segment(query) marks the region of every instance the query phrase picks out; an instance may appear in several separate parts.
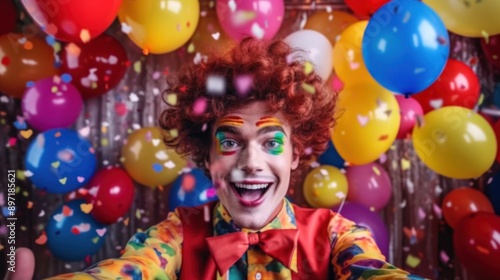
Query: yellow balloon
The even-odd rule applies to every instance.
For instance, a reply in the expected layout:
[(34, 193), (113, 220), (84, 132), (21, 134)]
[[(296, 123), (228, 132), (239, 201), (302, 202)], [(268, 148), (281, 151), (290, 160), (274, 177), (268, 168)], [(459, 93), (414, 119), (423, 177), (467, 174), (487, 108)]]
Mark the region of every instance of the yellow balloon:
[(348, 182), (346, 177), (337, 167), (326, 165), (322, 165), (311, 170), (306, 177), (303, 186), (304, 197), (309, 205), (316, 208), (331, 208), (341, 203), (343, 199), (347, 196), (348, 190)]
[(332, 137), (333, 143), (341, 157), (346, 161), (352, 164), (359, 165), (367, 164), (373, 162), (389, 149), (396, 137), (399, 129), (400, 121), (400, 112), (398, 103), (392, 92), (377, 84), (371, 84), (366, 83), (362, 84), (347, 85), (340, 93), (335, 116), (337, 122), (333, 130)]
[(496, 0), (466, 1), (452, 0), (424, 0), (423, 2), (431, 7), (440, 17), (443, 21), (447, 29), (452, 32), (467, 37), (483, 37), (500, 34), (500, 19), (499, 15), (500, 11), (500, 1)]
[(426, 166), (437, 173), (450, 178), (465, 179), (476, 178), (482, 175), (491, 167), (494, 162), (497, 149), (496, 137), (492, 128), (489, 124), (483, 117), (469, 109), (463, 107), (453, 106), (447, 106), (430, 112), (425, 115), (421, 126), (415, 126), (412, 136), (414, 148), (418, 156)]
[(340, 79), (347, 85), (362, 82), (377, 83), (376, 82), (367, 69), (362, 54), (362, 41), (365, 30), (368, 24), (368, 20), (364, 20), (352, 24), (341, 33), (340, 37), (333, 50), (333, 64), (335, 71)]
[(330, 12), (326, 11), (319, 11), (310, 16), (307, 20), (306, 24), (304, 25), (304, 29), (309, 29), (317, 31), (323, 34), (330, 42), (333, 47), (337, 41), (339, 35), (349, 26), (359, 20), (353, 15), (349, 14), (345, 12), (335, 10)]
[(180, 47), (190, 39), (196, 29), (199, 19), (200, 9), (198, 0), (185, 0), (181, 1), (169, 0), (123, 0), (118, 16), (122, 26), (122, 30), (127, 33), (130, 39), (146, 53), (159, 54), (170, 52)]
[(179, 155), (173, 150), (166, 147), (163, 143), (163, 137), (159, 127), (146, 127), (133, 132), (128, 136), (126, 144), (122, 147), (122, 154), (123, 164), (129, 175), (136, 181), (146, 186), (153, 187), (170, 184), (176, 179), (181, 171), (186, 165), (186, 160)]

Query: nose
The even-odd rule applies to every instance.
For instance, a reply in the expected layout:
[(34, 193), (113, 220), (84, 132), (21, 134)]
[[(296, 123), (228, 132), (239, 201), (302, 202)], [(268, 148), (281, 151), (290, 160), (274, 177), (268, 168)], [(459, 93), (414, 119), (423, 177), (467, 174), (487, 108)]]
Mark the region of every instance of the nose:
[(239, 154), (240, 156), (238, 160), (238, 168), (248, 174), (252, 174), (263, 170), (263, 158), (258, 148), (252, 145), (248, 145), (250, 146), (245, 147), (243, 151)]

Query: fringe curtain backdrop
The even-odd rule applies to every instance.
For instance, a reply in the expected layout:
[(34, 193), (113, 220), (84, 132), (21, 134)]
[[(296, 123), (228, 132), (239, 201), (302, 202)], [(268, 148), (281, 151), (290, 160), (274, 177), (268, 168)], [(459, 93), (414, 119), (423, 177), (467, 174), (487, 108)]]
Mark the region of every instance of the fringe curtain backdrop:
[[(433, 279), (475, 279), (468, 275), (454, 256), (451, 231), (440, 215), (440, 205), (445, 194), (456, 187), (467, 185), (481, 189), (485, 180), (467, 181), (450, 180), (437, 175), (424, 166), (418, 158), (409, 140), (397, 140), (382, 162), (391, 177), (393, 186), (393, 196), (388, 206), (381, 213), (388, 227), (391, 237), (389, 261), (395, 265), (416, 274)], [(34, 250), (36, 258), (35, 279), (84, 269), (94, 263), (107, 258), (119, 257), (124, 245), (133, 234), (159, 222), (167, 217), (169, 186), (153, 189), (137, 184), (134, 202), (128, 214), (116, 223), (109, 226), (105, 243), (97, 254), (81, 262), (64, 262), (52, 256), (46, 245), (39, 245), (34, 242), (41, 234), (51, 212), (65, 200), (64, 195), (47, 194), (35, 188), (27, 179), (23, 179), (24, 157), (28, 145), (35, 138), (23, 139), (13, 124), (21, 114), (20, 101), (0, 95), (0, 168), (3, 178), (7, 177), (7, 170), (17, 170), (17, 183), (19, 190), (16, 200), (18, 216), (16, 234), (16, 247), (26, 246)], [(130, 131), (142, 127), (157, 125), (157, 118), (166, 105), (162, 100), (162, 92), (166, 89), (165, 75), (173, 75), (180, 66), (191, 61), (195, 55), (187, 53), (187, 44), (177, 51), (162, 55), (145, 55), (121, 32), (119, 23), (115, 22), (106, 32), (123, 43), (131, 63), (126, 75), (119, 85), (102, 97), (86, 101), (81, 115), (74, 127), (78, 129), (90, 128), (89, 140), (94, 144), (100, 167), (120, 165), (121, 148)], [(493, 75), (482, 56), (478, 40), (452, 35), (451, 56), (471, 65), (481, 79), (485, 100), (489, 100), (493, 85)], [(286, 15), (282, 27), (277, 37), (281, 38), (301, 28), (310, 14), (324, 6), (304, 1), (287, 1)], [(0, 241), (4, 248), (0, 251), (1, 275), (5, 273), (7, 238), (6, 221), (3, 215), (0, 219)], [(293, 201), (300, 205), (304, 205), (300, 182), (294, 188)], [(341, 1), (328, 1), (334, 9), (348, 10)], [(7, 180), (1, 179), (0, 190), (6, 198)], [(21, 24), (28, 24), (25, 11), (20, 11)], [(12, 148), (7, 145), (11, 137), (17, 138), (17, 142)], [(117, 114), (117, 107), (126, 106), (126, 114)], [(402, 160), (410, 162), (409, 169), (402, 164)], [(206, 1), (202, 1), (202, 8), (207, 9)], [(45, 35), (40, 31), (39, 36)]]

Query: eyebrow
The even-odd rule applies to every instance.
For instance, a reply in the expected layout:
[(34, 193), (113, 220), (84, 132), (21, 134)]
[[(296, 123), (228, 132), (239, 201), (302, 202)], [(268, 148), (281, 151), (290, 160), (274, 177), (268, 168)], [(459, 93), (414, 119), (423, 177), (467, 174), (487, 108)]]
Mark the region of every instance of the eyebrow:
[[(282, 132), (286, 137), (287, 135), (282, 126), (267, 126), (260, 128), (257, 132), (258, 135), (276, 131)], [(221, 126), (216, 129), (215, 134), (219, 132), (224, 132), (231, 133), (237, 135), (241, 135), (241, 133), (239, 129), (233, 126)]]

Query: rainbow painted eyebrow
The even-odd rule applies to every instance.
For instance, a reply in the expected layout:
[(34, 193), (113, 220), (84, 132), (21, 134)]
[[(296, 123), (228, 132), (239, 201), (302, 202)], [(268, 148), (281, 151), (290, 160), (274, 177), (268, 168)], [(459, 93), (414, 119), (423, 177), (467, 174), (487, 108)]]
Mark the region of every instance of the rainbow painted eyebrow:
[(231, 115), (223, 117), (217, 122), (217, 126), (233, 126), (240, 127), (243, 125), (244, 121), (241, 117), (234, 115)]
[(255, 125), (258, 127), (275, 126), (282, 126), (282, 124), (279, 119), (269, 116), (266, 116), (262, 117), (257, 121)]

